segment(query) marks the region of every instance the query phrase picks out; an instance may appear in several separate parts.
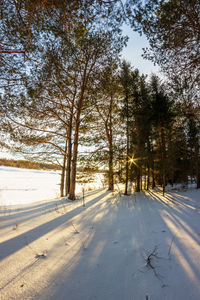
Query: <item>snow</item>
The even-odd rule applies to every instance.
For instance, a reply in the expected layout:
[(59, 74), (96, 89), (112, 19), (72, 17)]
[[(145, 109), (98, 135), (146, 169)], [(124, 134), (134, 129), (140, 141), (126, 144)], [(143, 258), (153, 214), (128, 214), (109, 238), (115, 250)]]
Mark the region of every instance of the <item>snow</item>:
[[(60, 178), (60, 171), (51, 171), (37, 170), (23, 169), (12, 167), (0, 166), (0, 206), (21, 204), (25, 203), (26, 204), (48, 199), (55, 198), (59, 198)], [(96, 179), (96, 183), (89, 183), (84, 186), (85, 190), (92, 189), (102, 186), (101, 179), (102, 181), (102, 174), (97, 174)], [(82, 191), (82, 184), (77, 184), (76, 192), (79, 193)]]
[(43, 200), (50, 198), (55, 198), (59, 196), (59, 190), (60, 176), (59, 172), (51, 171), (35, 170), (23, 169), (12, 167), (0, 166), (0, 205), (13, 205), (17, 204), (30, 203)]
[(160, 190), (136, 193), (130, 196), (123, 196), (120, 192), (111, 193), (105, 190), (89, 191), (86, 196), (86, 205), (82, 206), (82, 199), (72, 202), (63, 198), (43, 201), (22, 205), (2, 207), (1, 212), (0, 233), (0, 271), (0, 300), (41, 299), (78, 300), (82, 299), (91, 300), (143, 300), (149, 299), (161, 300), (200, 299), (200, 229), (199, 225), (200, 209), (200, 191), (193, 189), (185, 191), (168, 191), (164, 198)]

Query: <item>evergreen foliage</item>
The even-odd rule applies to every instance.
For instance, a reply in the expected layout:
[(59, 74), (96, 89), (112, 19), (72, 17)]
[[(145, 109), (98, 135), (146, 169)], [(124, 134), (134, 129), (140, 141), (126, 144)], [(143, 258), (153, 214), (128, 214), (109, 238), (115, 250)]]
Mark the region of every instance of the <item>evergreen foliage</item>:
[(144, 33), (149, 41), (150, 46), (149, 49), (145, 49), (144, 57), (152, 60), (160, 66), (170, 77), (174, 71), (179, 78), (183, 76), (192, 81), (199, 82), (200, 76), (200, 55), (199, 51), (200, 31), (200, 25), (199, 21), (200, 17), (200, 2), (196, 0), (171, 0), (167, 1), (159, 0), (138, 1), (137, 9), (133, 8), (131, 21), (134, 28), (136, 27), (139, 31)]

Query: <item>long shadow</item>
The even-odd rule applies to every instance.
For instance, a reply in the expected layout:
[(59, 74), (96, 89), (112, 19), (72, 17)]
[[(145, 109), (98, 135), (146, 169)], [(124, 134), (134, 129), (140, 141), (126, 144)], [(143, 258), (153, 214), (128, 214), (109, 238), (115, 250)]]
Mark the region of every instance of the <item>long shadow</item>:
[[(31, 205), (32, 204), (25, 204), (21, 205), (23, 207), (18, 207), (19, 206), (18, 204), (16, 209), (16, 205), (6, 206), (6, 208), (2, 210), (0, 205), (0, 214), (3, 215), (7, 213), (8, 212), (21, 213), (19, 212), (25, 213), (23, 212), (32, 210), (39, 209), (40, 209), (47, 205), (47, 202), (50, 206), (52, 205), (59, 202), (59, 201), (68, 202), (66, 201), (72, 202), (69, 200), (65, 200), (65, 198), (56, 198), (54, 199), (38, 201), (40, 202), (38, 204), (37, 202)], [(98, 193), (101, 191), (106, 190), (103, 188), (87, 192), (85, 193), (85, 197), (86, 197), (97, 194)], [(78, 201), (81, 196), (81, 194), (78, 194), (78, 199), (74, 201)], [(5, 207), (5, 206), (6, 205), (2, 206)]]
[[(145, 292), (154, 293), (154, 299), (163, 299), (164, 289), (173, 290), (172, 296), (165, 299), (184, 299), (180, 295), (177, 286), (181, 287), (185, 284), (187, 290), (195, 290), (193, 295), (197, 296), (198, 288), (193, 280), (186, 271), (183, 264), (175, 259), (175, 253), (171, 260), (168, 258), (167, 254), (169, 247), (169, 241), (174, 236), (174, 232), (169, 227), (164, 220), (161, 214), (162, 207), (170, 214), (177, 214), (176, 207), (171, 207), (160, 200), (158, 195), (143, 197), (142, 193), (136, 195), (136, 198), (126, 197), (123, 196), (115, 201), (112, 201), (112, 197), (106, 197), (105, 202), (103, 199), (109, 192), (103, 192), (105, 193), (87, 203), (86, 209), (79, 207), (65, 215), (40, 226), (20, 236), (20, 243), (11, 254), (24, 246), (24, 241), (28, 236), (28, 242), (32, 241), (61, 225), (65, 227), (72, 217), (80, 213), (82, 217), (77, 219), (78, 228), (85, 229), (90, 223), (94, 225), (92, 230), (91, 239), (86, 234), (84, 242), (88, 240), (86, 249), (73, 247), (74, 251), (71, 255), (69, 260), (68, 254), (69, 248), (60, 248), (58, 252), (57, 262), (61, 261), (58, 268), (52, 270), (52, 274), (45, 274), (48, 278), (45, 288), (40, 291), (38, 287), (38, 297), (42, 300), (46, 299), (51, 300), (57, 299), (62, 300), (70, 298), (70, 300), (85, 299), (94, 299), (98, 300), (107, 299), (115, 300), (128, 299), (145, 299)], [(145, 265), (144, 249), (152, 251), (155, 245), (159, 245), (159, 254), (165, 258), (159, 258), (159, 265), (162, 265), (161, 274), (167, 277), (159, 281), (156, 277), (153, 270)], [(179, 240), (175, 238), (173, 246), (177, 247), (192, 270), (195, 278), (200, 278), (200, 273), (189, 255), (188, 248), (184, 248)], [(49, 263), (51, 263), (51, 253), (54, 253), (58, 245), (57, 243), (49, 252)], [(180, 275), (184, 274), (181, 280), (173, 277), (173, 273)], [(13, 239), (13, 244), (5, 244), (5, 250), (8, 246), (12, 247), (18, 241)], [(188, 297), (189, 291), (185, 299), (198, 299), (198, 297)], [(78, 240), (81, 233), (80, 229), (80, 235), (76, 235), (78, 245)], [(169, 283), (171, 286), (161, 287)], [(154, 228), (159, 234), (153, 233)], [(96, 218), (98, 213), (102, 217)], [(41, 260), (39, 268), (43, 266)], [(19, 276), (24, 276), (23, 271)], [(164, 228), (165, 232), (161, 233)], [(85, 233), (83, 230), (83, 237)]]
[[(13, 225), (13, 221), (16, 223), (20, 222), (20, 223), (39, 217), (43, 214), (45, 215), (46, 214), (52, 210), (59, 210), (60, 208), (64, 209), (64, 213), (67, 209), (67, 205), (72, 201), (61, 198), (61, 199), (52, 200), (44, 201), (40, 204), (33, 205), (28, 207), (24, 209), (23, 208), (6, 210), (7, 214), (3, 216), (0, 217), (2, 221), (5, 220), (10, 220), (10, 224), (6, 223), (6, 224), (0, 226), (0, 230), (8, 226), (12, 226)], [(85, 198), (86, 198), (86, 202), (88, 203), (91, 202), (87, 200), (87, 197), (90, 196), (95, 195), (101, 191), (103, 190), (101, 189), (92, 192), (86, 193)], [(74, 203), (76, 203), (76, 204), (81, 202), (81, 199), (77, 199)]]
[[(87, 251), (83, 252), (78, 262), (71, 269), (71, 262), (73, 258), (62, 266), (58, 271), (56, 277), (53, 278), (53, 286), (49, 285), (46, 291), (41, 291), (41, 295), (45, 294), (44, 299), (65, 299), (66, 295), (70, 295), (70, 300), (75, 300), (80, 299), (80, 294), (82, 299), (145, 299), (145, 295), (142, 294), (143, 290), (151, 291), (153, 281), (148, 279), (145, 274), (151, 272), (155, 279), (154, 284), (160, 285), (160, 296), (154, 299), (162, 299), (163, 293), (163, 286), (167, 283), (164, 279), (159, 282), (151, 268), (144, 267), (144, 273), (140, 271), (141, 267), (145, 262), (142, 251), (147, 245), (153, 248), (157, 243), (161, 241), (153, 237), (151, 242), (148, 241), (153, 227), (159, 223), (162, 227), (157, 229), (159, 230), (168, 228), (168, 232), (163, 234), (162, 249), (166, 255), (169, 247), (169, 243), (168, 239), (173, 237), (174, 233), (168, 227), (160, 214), (160, 206), (156, 206), (162, 202), (158, 195), (154, 199), (150, 196), (143, 199), (140, 193), (136, 197), (136, 202), (123, 196), (117, 203), (117, 209), (115, 203), (111, 202), (111, 198), (106, 199), (108, 211), (104, 215), (97, 223), (96, 234), (88, 245)], [(181, 253), (192, 269), (197, 279), (200, 276), (199, 271), (180, 242), (176, 239), (174, 243)], [(167, 260), (171, 268), (179, 269), (179, 272), (184, 272), (184, 266), (180, 264), (174, 267), (174, 262), (167, 258), (161, 262), (165, 271), (168, 269)], [(81, 219), (82, 226), (85, 227), (85, 221), (91, 221), (96, 211), (96, 206), (89, 218)], [(186, 274), (188, 285), (196, 288), (194, 283), (190, 277)], [(153, 225), (149, 226), (147, 222), (153, 222)], [(134, 206), (132, 212), (129, 208)], [(176, 283), (180, 280), (177, 277)], [(146, 214), (142, 214), (145, 209)], [(170, 277), (165, 279), (170, 281)], [(79, 255), (75, 252), (74, 256)], [(172, 212), (174, 207), (171, 207)], [(69, 268), (71, 270), (66, 272)], [(175, 296), (177, 292), (175, 289)]]
[[(66, 203), (62, 201), (62, 198), (61, 200), (49, 201), (43, 201), (43, 204), (40, 206), (36, 205), (36, 207), (33, 206), (28, 210), (17, 212), (11, 210), (7, 215), (0, 217), (2, 224), (0, 228), (1, 229), (11, 226), (14, 224), (21, 224), (26, 222), (37, 218), (43, 216), (41, 215), (46, 215), (53, 210), (58, 211), (62, 208), (62, 210), (66, 211)], [(3, 222), (4, 220), (4, 224), (3, 226)]]
[(67, 222), (81, 212), (86, 209), (90, 207), (100, 200), (106, 196), (109, 192), (106, 191), (98, 197), (93, 199), (88, 202), (86, 207), (80, 206), (69, 212), (52, 220), (34, 228), (33, 229), (26, 232), (6, 241), (1, 243), (0, 250), (0, 258), (3, 259), (24, 247), (27, 243), (27, 239), (29, 244), (30, 243), (36, 240), (42, 236), (53, 230), (58, 227)]
[(61, 204), (57, 205), (57, 203), (56, 201), (51, 204), (41, 207), (43, 208), (37, 209), (33, 209), (29, 211), (21, 212), (16, 214), (12, 214), (12, 211), (10, 214), (0, 218), (2, 222), (3, 221), (5, 220), (5, 224), (0, 226), (0, 229), (6, 228), (7, 227), (13, 225), (13, 223), (24, 223), (27, 221), (29, 221), (37, 218), (43, 215), (45, 215), (49, 213), (50, 211), (55, 210), (58, 206), (58, 210), (60, 208)]
[[(178, 204), (179, 205), (183, 208), (187, 208), (186, 209), (190, 208), (194, 209), (192, 208), (197, 208), (196, 203), (197, 202), (192, 202), (189, 198), (184, 196), (185, 195), (180, 195), (174, 194), (170, 192), (168, 192), (166, 196), (168, 199), (169, 200), (173, 202), (174, 204)], [(187, 203), (183, 202), (186, 201), (187, 201)]]
[[(165, 205), (165, 209), (168, 214), (168, 217), (171, 222), (177, 227), (182, 228), (185, 232), (187, 234), (198, 244), (200, 243), (200, 237), (195, 233), (193, 231), (187, 224), (190, 220), (191, 216), (190, 210), (193, 214), (195, 206), (193, 206), (193, 203), (189, 206), (183, 202), (182, 197), (183, 196), (174, 195), (174, 197), (173, 198), (173, 193), (170, 193), (170, 197), (169, 199), (167, 194), (166, 197), (169, 202), (169, 204), (168, 204), (163, 200), (162, 196), (160, 197), (156, 195), (154, 194), (156, 193), (150, 193), (150, 197), (157, 200), (163, 204)], [(169, 206), (172, 202), (173, 206)], [(184, 217), (184, 222), (183, 219), (183, 215)], [(178, 202), (178, 206), (177, 208), (177, 204)]]

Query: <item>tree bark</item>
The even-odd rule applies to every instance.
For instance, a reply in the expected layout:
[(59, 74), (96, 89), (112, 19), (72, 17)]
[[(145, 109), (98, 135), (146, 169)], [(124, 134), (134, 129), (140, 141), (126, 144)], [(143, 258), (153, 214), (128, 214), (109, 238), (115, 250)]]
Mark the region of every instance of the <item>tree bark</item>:
[(108, 127), (106, 123), (106, 133), (108, 141), (109, 147), (109, 167), (108, 190), (113, 191), (114, 187), (113, 169), (113, 138), (112, 125), (113, 127), (112, 121), (112, 117), (113, 103), (113, 99), (112, 90), (111, 92), (110, 102), (109, 111), (109, 125)]
[(147, 144), (148, 157), (147, 160), (147, 184), (146, 189), (149, 190), (150, 184), (150, 174), (151, 158), (151, 148), (149, 139), (148, 137)]
[(66, 177), (65, 193), (66, 197), (69, 193), (70, 191), (71, 173), (71, 169), (72, 153), (72, 116), (72, 111), (71, 113), (69, 122), (68, 135), (68, 155), (67, 160)]
[(78, 147), (79, 131), (80, 123), (80, 119), (83, 103), (84, 100), (85, 84), (86, 69), (85, 68), (83, 83), (81, 90), (81, 94), (77, 105), (77, 110), (75, 124), (74, 134), (73, 145), (72, 164), (71, 171), (71, 175), (70, 188), (69, 197), (71, 200), (75, 200), (75, 193), (76, 181), (77, 163)]
[(199, 189), (200, 187), (200, 171), (199, 156), (199, 149), (198, 138), (195, 138), (195, 167), (196, 171), (195, 169), (196, 177), (196, 188)]
[(154, 166), (154, 158), (152, 161), (152, 189), (154, 189), (156, 185), (155, 183), (155, 179)]
[(141, 187), (140, 179), (141, 175), (140, 177), (140, 170), (137, 166), (137, 171), (136, 184), (136, 192), (140, 192), (140, 185)]
[(161, 153), (162, 159), (162, 181), (163, 193), (163, 197), (165, 194), (166, 178), (166, 152), (165, 135), (164, 130), (165, 129), (161, 128), (161, 147), (162, 155)]
[(65, 172), (66, 164), (67, 148), (67, 141), (66, 139), (65, 145), (65, 149), (63, 159), (62, 171), (61, 176), (60, 191), (60, 197), (63, 197), (64, 195), (64, 188)]
[(113, 191), (114, 187), (113, 172), (113, 151), (112, 140), (111, 143), (109, 146), (109, 179), (108, 190)]
[[(84, 101), (85, 97), (86, 88), (88, 83), (89, 77), (91, 73), (96, 62), (96, 54), (94, 54), (94, 57), (91, 65), (88, 68), (89, 62), (90, 59), (91, 61), (91, 56), (87, 57), (85, 62), (84, 63), (84, 69), (81, 78), (81, 83), (80, 94), (79, 99), (76, 105), (76, 112), (75, 125), (74, 132), (73, 147), (73, 151), (71, 165), (71, 173), (70, 188), (69, 197), (71, 200), (75, 200), (75, 195), (76, 179), (77, 165), (78, 145), (79, 136), (80, 118)], [(79, 63), (82, 64), (82, 62)]]
[(128, 115), (128, 98), (127, 101), (127, 115), (126, 134), (127, 141), (126, 150), (126, 170), (125, 185), (125, 190), (124, 195), (127, 195), (128, 193), (128, 186), (129, 170), (129, 163), (128, 159), (129, 153), (129, 127), (128, 118), (129, 120)]

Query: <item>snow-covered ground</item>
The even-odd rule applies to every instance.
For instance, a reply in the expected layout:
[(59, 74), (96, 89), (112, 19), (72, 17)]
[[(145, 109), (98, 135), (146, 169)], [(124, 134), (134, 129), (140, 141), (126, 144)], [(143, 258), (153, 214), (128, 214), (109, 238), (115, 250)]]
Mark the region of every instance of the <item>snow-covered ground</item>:
[[(60, 171), (55, 171), (33, 170), (16, 168), (12, 167), (0, 166), (0, 206), (20, 204), (26, 204), (43, 200), (55, 198), (59, 197), (60, 181)], [(103, 175), (99, 174), (96, 179), (96, 182), (94, 183), (87, 184), (85, 188), (88, 189), (88, 188), (93, 189), (102, 185), (99, 176)], [(81, 193), (82, 187), (80, 184), (78, 184), (76, 189), (77, 193)]]
[(164, 198), (159, 190), (155, 191), (136, 193), (130, 196), (124, 196), (118, 193), (110, 193), (104, 189), (87, 193), (86, 206), (82, 206), (82, 199), (72, 202), (68, 200), (48, 200), (25, 205), (11, 206), (1, 209), (0, 236), (0, 289), (0, 300), (26, 300), (30, 299), (47, 300), (144, 300), (196, 300), (200, 298), (200, 192), (194, 189), (186, 191), (168, 191)]
[(12, 167), (0, 166), (0, 205), (8, 205), (28, 203), (58, 197), (59, 193), (59, 189), (60, 177), (59, 172), (38, 170), (33, 170), (16, 168)]

